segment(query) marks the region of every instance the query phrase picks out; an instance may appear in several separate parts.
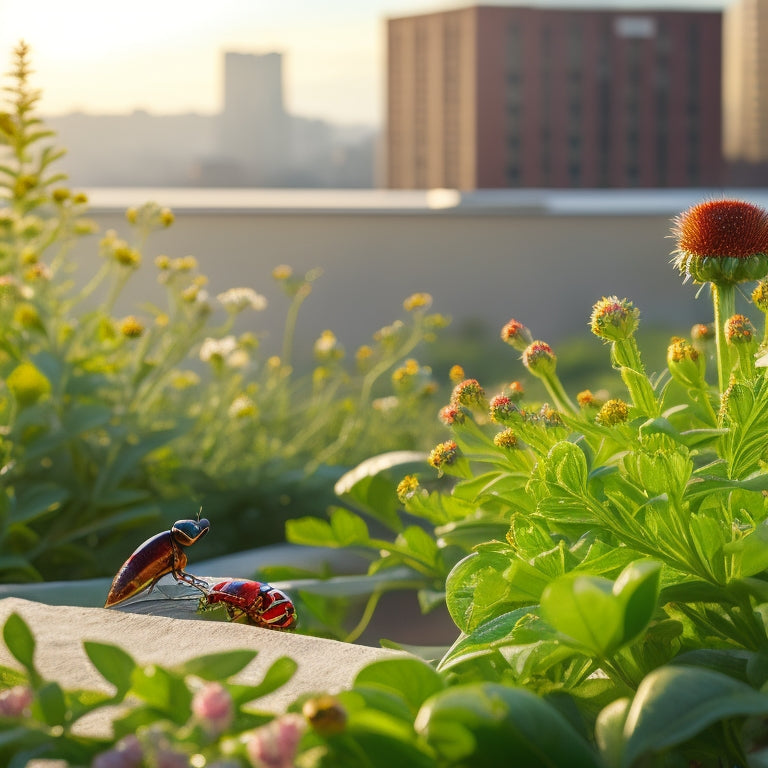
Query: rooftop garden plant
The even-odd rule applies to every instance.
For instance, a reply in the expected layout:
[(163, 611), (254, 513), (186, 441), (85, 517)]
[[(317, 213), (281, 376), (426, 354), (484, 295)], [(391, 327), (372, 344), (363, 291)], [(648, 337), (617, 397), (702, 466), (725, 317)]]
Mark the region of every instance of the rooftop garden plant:
[[(0, 582), (111, 575), (125, 556), (120, 539), (127, 530), (138, 539), (204, 506), (220, 533), (205, 549), (210, 556), (283, 540), (284, 520), (297, 509), (322, 511), (338, 476), (366, 456), (371, 441), (390, 447), (427, 447), (431, 420), (423, 406), (436, 392), (429, 368), (415, 361), (414, 351), (448, 321), (430, 310), (431, 297), (419, 292), (405, 300), (401, 318), (381, 330), (347, 362), (341, 341), (328, 329), (318, 335), (309, 372), (300, 372), (292, 350), (298, 313), (320, 271), (299, 275), (283, 264), (272, 273), (287, 298), (285, 333), (280, 356), (262, 352), (256, 316), (266, 308), (266, 299), (251, 287), (237, 287), (209, 296), (206, 277), (195, 257), (153, 253), (151, 232), (174, 225), (174, 213), (152, 202), (126, 212), (126, 234), (110, 230), (91, 241), (101, 256), (101, 268), (85, 278), (78, 270), (72, 247), (79, 239), (95, 235), (95, 223), (87, 218), (87, 195), (67, 188), (54, 166), (61, 154), (35, 112), (39, 94), (30, 85), (29, 51), (22, 43), (16, 51), (4, 110), (0, 110), (0, 527)], [(115, 310), (125, 287), (139, 271), (153, 270), (167, 293), (164, 305), (140, 305), (127, 316)]]

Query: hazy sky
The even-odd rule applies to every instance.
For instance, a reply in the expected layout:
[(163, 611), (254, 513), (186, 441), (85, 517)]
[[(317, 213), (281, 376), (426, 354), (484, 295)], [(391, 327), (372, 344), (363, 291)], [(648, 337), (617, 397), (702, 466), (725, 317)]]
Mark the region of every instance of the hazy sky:
[[(384, 17), (473, 4), (448, 0), (173, 0), (132, 0), (118, 3), (107, 0), (0, 0), (0, 72), (9, 71), (11, 49), (20, 38), (32, 46), (35, 85), (43, 90), (42, 110), (49, 115), (80, 109), (90, 112), (127, 112), (139, 107), (155, 112), (213, 112), (219, 109), (222, 50), (255, 52), (278, 51), (285, 53), (285, 83), (288, 107), (293, 113), (341, 122), (377, 123), (382, 113)], [(727, 5), (729, 0), (658, 0), (654, 2), (611, 0), (533, 0), (525, 5), (566, 7), (663, 8), (671, 7), (717, 9)], [(483, 4), (507, 5), (512, 3), (487, 1)]]

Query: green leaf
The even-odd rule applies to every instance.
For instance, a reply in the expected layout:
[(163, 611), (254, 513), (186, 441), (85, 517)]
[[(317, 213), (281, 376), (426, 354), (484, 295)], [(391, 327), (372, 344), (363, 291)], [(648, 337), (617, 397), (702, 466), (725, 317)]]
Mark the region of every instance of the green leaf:
[(557, 765), (572, 768), (597, 768), (599, 760), (588, 744), (553, 706), (529, 691), (493, 683), (454, 686), (439, 693), (425, 702), (416, 719), (415, 728), (437, 752), (440, 762), (487, 768), (506, 768), (512, 764), (533, 768), (552, 768)]
[(10, 525), (28, 523), (60, 509), (63, 503), (69, 499), (70, 493), (66, 488), (52, 483), (38, 483), (30, 487), (20, 489), (17, 493), (15, 507), (11, 512)]
[(613, 591), (618, 597), (624, 607), (624, 620), (622, 644), (627, 644), (640, 635), (649, 625), (657, 606), (660, 584), (661, 564), (654, 561), (644, 560), (631, 563), (625, 568), (614, 583)]
[(189, 690), (182, 679), (168, 670), (156, 665), (148, 665), (143, 667), (135, 667), (132, 676), (132, 692), (154, 709), (159, 711), (170, 720), (180, 725), (184, 724), (189, 718), (192, 697)]
[(628, 768), (644, 755), (659, 752), (690, 739), (712, 724), (735, 717), (768, 714), (768, 696), (728, 676), (706, 669), (666, 666), (653, 671), (643, 679), (629, 708), (624, 729), (625, 745), (622, 766)]
[(595, 741), (608, 766), (621, 766), (621, 758), (624, 747), (624, 728), (630, 705), (630, 698), (621, 698), (613, 701), (601, 710), (595, 723)]
[(578, 645), (601, 657), (609, 656), (622, 645), (625, 618), (623, 607), (613, 593), (613, 584), (610, 580), (600, 577), (572, 574), (568, 574), (550, 584), (544, 591), (541, 600), (542, 617), (556, 629)]
[(330, 523), (315, 516), (309, 516), (302, 518), (287, 520), (285, 525), (286, 539), (289, 543), (311, 546), (339, 547), (338, 541), (332, 530)]
[(50, 726), (57, 726), (64, 725), (67, 719), (67, 709), (64, 694), (58, 683), (54, 682), (49, 682), (37, 689), (35, 698), (32, 708), (33, 713), (38, 710), (44, 722)]
[(401, 659), (387, 659), (371, 663), (361, 669), (354, 681), (355, 686), (362, 685), (373, 686), (380, 689), (392, 692), (405, 699), (415, 714), (427, 698), (443, 689), (444, 685), (442, 678), (429, 664), (416, 659), (405, 658)]
[(196, 657), (175, 668), (176, 672), (181, 675), (193, 675), (209, 681), (226, 680), (244, 669), (258, 654), (258, 650), (241, 649), (209, 654)]
[(86, 653), (91, 662), (101, 675), (116, 688), (116, 698), (121, 701), (132, 685), (132, 677), (137, 664), (128, 653), (118, 646), (92, 641), (84, 641), (83, 645)]
[(398, 537), (398, 543), (404, 542), (412, 554), (415, 558), (431, 567), (435, 567), (439, 559), (439, 550), (434, 538), (428, 534), (425, 530), (417, 526), (408, 526)]
[(366, 545), (370, 543), (370, 538), (368, 528), (365, 522), (356, 514), (346, 509), (339, 507), (331, 509), (330, 516), (331, 529), (338, 543), (338, 546), (343, 546)]
[(40, 679), (34, 664), (35, 640), (33, 635), (27, 624), (20, 615), (14, 612), (9, 615), (3, 627), (3, 638), (8, 649), (15, 659), (21, 663), (27, 671), (33, 683)]
[(734, 556), (734, 569), (735, 575), (744, 578), (750, 577), (762, 572), (768, 568), (768, 522), (763, 522), (750, 533), (735, 541), (729, 542), (723, 545), (722, 549), (725, 554)]
[(285, 685), (293, 676), (298, 668), (298, 663), (289, 657), (280, 657), (268, 669), (261, 683), (257, 685), (235, 685), (230, 687), (230, 691), (236, 704), (244, 704), (269, 694)]

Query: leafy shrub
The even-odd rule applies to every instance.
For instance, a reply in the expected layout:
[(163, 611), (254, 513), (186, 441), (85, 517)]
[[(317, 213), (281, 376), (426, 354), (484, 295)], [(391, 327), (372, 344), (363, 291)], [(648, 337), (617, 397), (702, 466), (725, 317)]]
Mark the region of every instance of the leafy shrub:
[(150, 233), (173, 224), (173, 212), (152, 203), (127, 211), (128, 235), (107, 231), (98, 243), (102, 267), (86, 281), (78, 281), (70, 251), (75, 239), (94, 233), (84, 194), (70, 191), (52, 168), (60, 154), (33, 111), (39, 95), (29, 85), (28, 49), (22, 44), (16, 51), (7, 111), (0, 112), (0, 196), (0, 439), (0, 579), (10, 581), (111, 575), (126, 555), (121, 537), (149, 535), (176, 519), (193, 516), (202, 504), (219, 532), (202, 546), (209, 555), (281, 541), (287, 515), (322, 510), (337, 476), (370, 452), (369, 445), (427, 447), (431, 428), (423, 406), (435, 392), (429, 371), (408, 356), (447, 321), (429, 311), (430, 297), (417, 293), (405, 302), (405, 318), (377, 332), (371, 344), (360, 349), (351, 365), (345, 364), (343, 347), (331, 331), (324, 331), (315, 344), (315, 365), (309, 374), (295, 373), (291, 353), (296, 317), (319, 272), (296, 276), (284, 265), (273, 272), (289, 300), (282, 356), (264, 359), (255, 330), (235, 331), (248, 314), (264, 309), (265, 299), (251, 288), (237, 287), (210, 298), (195, 258), (157, 256), (154, 267), (168, 297), (165, 306), (142, 306), (129, 316), (115, 317), (115, 305), (125, 285), (148, 258)]

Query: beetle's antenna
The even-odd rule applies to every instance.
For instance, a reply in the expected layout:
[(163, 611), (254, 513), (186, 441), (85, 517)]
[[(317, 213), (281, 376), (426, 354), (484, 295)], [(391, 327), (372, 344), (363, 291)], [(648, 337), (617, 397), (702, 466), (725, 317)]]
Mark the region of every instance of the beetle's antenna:
[(201, 505), (198, 512), (197, 518), (197, 522), (199, 523), (201, 514), (202, 512), (202, 505)]

